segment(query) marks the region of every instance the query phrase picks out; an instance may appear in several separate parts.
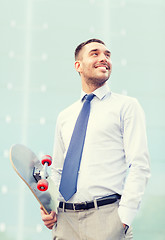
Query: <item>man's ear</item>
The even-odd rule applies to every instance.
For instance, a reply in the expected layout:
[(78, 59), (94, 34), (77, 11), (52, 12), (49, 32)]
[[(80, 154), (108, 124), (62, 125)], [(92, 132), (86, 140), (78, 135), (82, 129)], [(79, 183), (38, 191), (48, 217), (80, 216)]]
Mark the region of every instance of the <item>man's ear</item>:
[(80, 73), (81, 69), (81, 65), (80, 61), (76, 60), (78, 61), (75, 61), (75, 65), (74, 63), (76, 71), (79, 73)]

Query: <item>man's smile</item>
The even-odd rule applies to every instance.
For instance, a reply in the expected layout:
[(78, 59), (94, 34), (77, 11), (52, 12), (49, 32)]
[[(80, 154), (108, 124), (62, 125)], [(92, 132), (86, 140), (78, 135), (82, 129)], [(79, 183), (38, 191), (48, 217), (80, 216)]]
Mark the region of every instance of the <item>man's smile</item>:
[(109, 68), (108, 64), (97, 64), (93, 67), (97, 68), (101, 68), (106, 70), (110, 70), (110, 66)]

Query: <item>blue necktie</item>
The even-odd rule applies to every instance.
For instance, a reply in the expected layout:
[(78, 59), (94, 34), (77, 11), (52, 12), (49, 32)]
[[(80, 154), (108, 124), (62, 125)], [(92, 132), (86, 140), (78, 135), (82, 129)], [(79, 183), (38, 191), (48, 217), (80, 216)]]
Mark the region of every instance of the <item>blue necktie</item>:
[(95, 94), (88, 94), (90, 95), (86, 95), (86, 100), (84, 103), (76, 122), (70, 142), (64, 163), (59, 190), (63, 197), (64, 197), (65, 201), (68, 201), (74, 194), (77, 190), (77, 185), (78, 173), (80, 165), (83, 149), (86, 132), (90, 110), (90, 102), (93, 98)]

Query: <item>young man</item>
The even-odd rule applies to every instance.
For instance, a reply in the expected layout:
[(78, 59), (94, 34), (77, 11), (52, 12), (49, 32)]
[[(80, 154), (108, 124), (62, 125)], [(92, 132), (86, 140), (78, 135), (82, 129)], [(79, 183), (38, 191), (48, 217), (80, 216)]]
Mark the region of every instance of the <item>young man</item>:
[[(41, 209), (41, 213), (44, 223), (49, 229), (53, 229), (53, 239), (76, 240), (84, 239), (89, 240), (109, 240), (132, 239), (131, 224), (138, 210), (150, 173), (144, 114), (142, 109), (136, 99), (111, 92), (106, 83), (110, 76), (112, 69), (111, 54), (103, 42), (97, 39), (91, 39), (77, 46), (75, 53), (75, 69), (80, 74), (82, 85), (82, 91), (80, 100), (61, 112), (58, 118), (55, 137), (54, 154), (54, 161), (52, 167), (52, 178), (59, 189), (59, 201), (58, 216), (54, 211), (49, 215), (45, 215)], [(84, 103), (86, 94), (90, 94), (94, 94), (90, 103), (90, 113), (81, 157), (78, 172), (75, 192), (67, 199), (63, 186), (63, 176), (67, 170), (64, 170), (64, 165), (68, 165), (68, 173), (70, 165), (73, 164), (73, 170), (75, 165), (70, 158), (67, 163), (68, 149), (75, 124)], [(72, 178), (71, 173), (68, 179), (68, 186), (65, 190), (69, 190), (69, 179)], [(79, 130), (79, 137), (80, 135), (83, 130)], [(75, 143), (76, 148), (80, 145)]]

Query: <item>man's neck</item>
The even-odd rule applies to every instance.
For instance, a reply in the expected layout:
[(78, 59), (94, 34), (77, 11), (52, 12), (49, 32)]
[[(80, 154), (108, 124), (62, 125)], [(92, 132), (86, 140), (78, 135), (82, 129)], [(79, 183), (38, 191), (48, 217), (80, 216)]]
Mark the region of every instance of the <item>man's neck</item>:
[(89, 94), (93, 92), (97, 89), (103, 86), (105, 83), (99, 85), (87, 84), (82, 81), (82, 89), (85, 93)]

